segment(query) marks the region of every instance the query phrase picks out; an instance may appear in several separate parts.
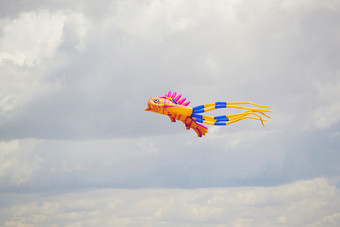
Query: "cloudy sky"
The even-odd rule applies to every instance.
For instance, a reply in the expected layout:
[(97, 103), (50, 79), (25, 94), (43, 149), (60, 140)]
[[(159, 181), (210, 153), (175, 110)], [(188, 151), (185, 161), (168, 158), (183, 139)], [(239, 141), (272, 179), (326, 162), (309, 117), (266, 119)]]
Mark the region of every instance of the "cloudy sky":
[[(233, 0), (161, 0), (33, 1), (20, 0), (0, 2), (0, 225), (5, 226), (164, 226), (340, 226), (340, 0), (261, 0), (255, 1)], [(199, 139), (193, 131), (187, 131), (181, 122), (171, 123), (167, 117), (144, 111), (148, 98), (163, 95), (170, 90), (177, 91), (190, 101), (192, 106), (218, 101), (250, 101), (270, 106), (272, 119), (263, 128), (258, 121), (246, 120), (224, 127), (209, 126), (209, 133), (204, 137)]]

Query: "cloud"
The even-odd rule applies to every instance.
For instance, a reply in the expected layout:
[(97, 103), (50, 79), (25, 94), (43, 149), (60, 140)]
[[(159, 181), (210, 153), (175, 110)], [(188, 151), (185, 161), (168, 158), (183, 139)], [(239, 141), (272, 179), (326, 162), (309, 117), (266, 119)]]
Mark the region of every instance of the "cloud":
[[(4, 75), (0, 100), (2, 130), (0, 134), (2, 138), (9, 139), (33, 137), (42, 138), (73, 139), (126, 137), (156, 134), (153, 127), (143, 121), (162, 123), (142, 111), (149, 97), (162, 95), (170, 89), (181, 92), (196, 105), (218, 100), (249, 100), (271, 105), (274, 111), (273, 117), (281, 121), (272, 121), (272, 127), (286, 130), (293, 128), (297, 131), (327, 129), (338, 123), (338, 79), (339, 69), (336, 63), (339, 56), (337, 35), (338, 5), (310, 3), (314, 6), (308, 9), (296, 5), (309, 6), (307, 2), (292, 3), (287, 1), (277, 5), (267, 3), (241, 4), (237, 1), (203, 3), (164, 1), (148, 1), (136, 3), (132, 1), (117, 1), (110, 4), (100, 3), (106, 6), (99, 15), (90, 10), (93, 5), (89, 3), (78, 5), (62, 3), (35, 3), (38, 7), (32, 8), (25, 6), (21, 12), (2, 19), (3, 28), (1, 40), (3, 52), (2, 71)], [(122, 128), (132, 128), (138, 124), (143, 130), (135, 129), (122, 132)], [(20, 36), (19, 32), (25, 34), (25, 39)]]
[[(211, 188), (191, 189), (140, 189), (136, 190), (116, 189), (95, 189), (83, 192), (75, 192), (51, 195), (39, 196), (33, 194), (27, 195), (7, 194), (5, 200), (6, 206), (1, 206), (0, 213), (3, 226), (24, 225), (47, 225), (51, 224), (60, 225), (94, 225), (165, 226), (169, 225), (184, 226), (202, 225), (207, 226), (326, 226), (337, 226), (340, 216), (338, 212), (340, 204), (339, 197), (339, 189), (330, 184), (326, 178), (317, 178), (312, 180), (295, 182), (288, 184), (272, 187)], [(19, 196), (20, 200), (10, 200), (15, 196)]]
[(31, 67), (37, 64), (41, 64), (41, 60), (48, 58), (53, 56), (57, 48), (62, 41), (62, 32), (65, 16), (60, 13), (50, 13), (46, 11), (23, 13), (16, 19), (12, 21), (10, 20), (5, 20), (1, 22), (5, 25), (2, 31), (3, 35), (1, 42), (2, 46), (1, 47), (2, 51), (0, 58), (1, 62), (9, 61), (16, 65), (21, 66), (26, 65)]
[[(339, 191), (336, 185), (340, 176), (339, 135), (340, 88), (339, 65), (339, 1), (238, 1), (163, 1), (108, 0), (74, 2), (66, 1), (36, 1), (0, 2), (0, 215), (1, 225), (76, 225), (187, 226), (194, 225), (215, 226), (337, 226), (339, 222)], [(164, 95), (169, 90), (180, 92), (191, 102), (192, 106), (218, 101), (251, 101), (270, 106), (272, 117), (264, 129), (258, 122), (246, 120), (224, 127), (209, 127), (209, 134), (199, 140), (192, 131), (187, 131), (181, 122), (171, 123), (167, 117), (143, 111), (149, 97)], [(213, 116), (225, 114), (224, 110), (212, 112)]]
[[(52, 81), (48, 81), (48, 74), (53, 71), (54, 67), (62, 62), (57, 55), (59, 49), (65, 38), (72, 39), (74, 43), (74, 48), (81, 51), (83, 47), (82, 39), (87, 29), (83, 25), (84, 18), (79, 14), (69, 12), (61, 11), (50, 12), (49, 10), (38, 10), (40, 11), (23, 12), (15, 20), (5, 19), (0, 20), (3, 25), (2, 34), (0, 38), (0, 47), (1, 51), (0, 58), (0, 63), (2, 75), (1, 79), (0, 110), (0, 115), (3, 119), (2, 122), (6, 122), (6, 119), (17, 117), (19, 112), (33, 99), (40, 96), (52, 94), (60, 88), (62, 82), (61, 78), (57, 78)], [(67, 32), (67, 29), (75, 29), (71, 32)]]
[(338, 151), (339, 143), (338, 134), (329, 132), (322, 134), (316, 132), (312, 133), (296, 134), (282, 140), (282, 133), (273, 131), (243, 131), (235, 132), (232, 127), (227, 133), (218, 133), (212, 132), (211, 136), (199, 141), (193, 132), (187, 132), (182, 124), (174, 125), (173, 130), (181, 129), (185, 131), (181, 135), (147, 136), (141, 138), (88, 140), (44, 140), (30, 139), (1, 142), (1, 148), (4, 152), (1, 156), (0, 180), (3, 190), (33, 190), (42, 191), (97, 187), (138, 188), (158, 187), (181, 188), (215, 187), (238, 186), (264, 186), (278, 185), (301, 179), (308, 179), (325, 176), (337, 177), (340, 171), (338, 163), (340, 159)]
[(305, 10), (311, 11), (324, 8), (333, 10), (338, 8), (339, 6), (339, 2), (335, 0), (329, 0), (321, 2), (320, 2), (316, 0), (309, 1), (305, 0), (299, 1), (298, 2), (290, 0), (284, 0), (280, 2), (282, 6), (288, 9), (301, 9), (301, 8)]
[(33, 177), (35, 172), (39, 169), (40, 164), (42, 160), (36, 156), (32, 156), (31, 149), (35, 147), (37, 142), (32, 140), (22, 141), (15, 140), (8, 142), (0, 142), (0, 151), (1, 149), (0, 157), (0, 161), (2, 164), (0, 168), (0, 181), (3, 186), (8, 185), (14, 185), (20, 188), (20, 187), (24, 185)]

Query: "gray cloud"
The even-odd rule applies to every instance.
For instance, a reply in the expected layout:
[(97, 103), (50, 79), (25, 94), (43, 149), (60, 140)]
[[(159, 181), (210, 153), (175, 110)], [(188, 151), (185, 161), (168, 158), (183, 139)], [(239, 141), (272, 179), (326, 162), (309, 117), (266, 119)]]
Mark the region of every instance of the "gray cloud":
[[(276, 187), (257, 187), (194, 189), (187, 190), (181, 189), (150, 189), (132, 190), (110, 189), (96, 189), (88, 191), (75, 193), (67, 193), (55, 195), (48, 194), (42, 198), (32, 194), (23, 196), (7, 193), (1, 198), (4, 203), (8, 203), (6, 207), (0, 206), (1, 224), (5, 226), (18, 225), (46, 225), (53, 224), (59, 226), (68, 226), (81, 225), (90, 226), (99, 225), (140, 226), (167, 226), (171, 225), (182, 226), (302, 226), (337, 226), (340, 217), (338, 212), (340, 204), (339, 197), (339, 189), (330, 184), (326, 179), (320, 178), (312, 180), (296, 182)], [(18, 199), (23, 202), (14, 202)]]
[[(262, 1), (253, 2), (231, 1), (190, 2), (176, 1), (103, 1), (75, 3), (64, 1), (33, 1), (1, 2), (0, 13), (0, 192), (15, 192), (24, 198), (26, 192), (45, 193), (100, 188), (109, 194), (114, 192), (104, 188), (133, 188), (144, 196), (140, 188), (196, 188), (242, 186), (263, 186), (262, 190), (281, 190), (286, 186), (277, 186), (294, 181), (320, 178), (337, 178), (339, 174), (339, 122), (340, 118), (339, 35), (339, 3), (335, 1), (300, 1), (284, 0), (276, 2)], [(180, 123), (172, 124), (167, 117), (143, 111), (149, 97), (164, 95), (169, 90), (180, 92), (195, 106), (216, 101), (250, 101), (271, 106), (272, 118), (264, 129), (258, 122), (247, 120), (225, 127), (209, 127), (209, 134), (200, 140)], [(290, 200), (285, 208), (280, 207), (275, 214), (268, 212), (268, 224), (281, 222), (283, 226), (291, 224), (317, 226), (338, 222), (338, 213), (330, 212), (315, 219), (289, 221), (289, 217), (278, 213), (280, 208), (286, 209), (294, 203)], [(247, 219), (243, 217), (227, 222), (236, 225), (267, 225), (255, 218)], [(112, 222), (139, 224), (144, 222), (118, 215)], [(17, 205), (23, 209), (32, 206), (38, 212), (49, 208), (31, 203)], [(39, 222), (39, 217), (29, 215), (28, 219), (15, 219), (27, 223)], [(9, 198), (7, 207), (1, 211), (7, 217), (14, 205)], [(175, 220), (174, 216), (161, 217), (160, 223)], [(204, 220), (211, 225), (215, 213)], [(188, 220), (194, 215), (189, 211), (182, 220)], [(216, 214), (218, 220), (225, 221), (219, 214), (225, 214), (226, 210)], [(257, 193), (255, 188), (247, 188), (249, 193)], [(61, 205), (46, 203), (40, 198), (45, 206)], [(28, 217), (24, 212), (15, 217)], [(48, 220), (41, 216), (41, 224)], [(213, 115), (222, 113), (217, 110)], [(136, 213), (143, 211), (136, 208)]]
[[(271, 136), (285, 153), (288, 139), (297, 138), (296, 141), (317, 137), (319, 133), (327, 134), (321, 144), (328, 148), (328, 136), (335, 134), (339, 118), (339, 70), (336, 61), (339, 57), (337, 34), (338, 5), (320, 4), (297, 6), (284, 0), (281, 5), (265, 4), (239, 4), (232, 2), (207, 4), (172, 3), (164, 1), (133, 4), (134, 1), (119, 1), (111, 4), (101, 13), (105, 16), (99, 18), (86, 11), (92, 5), (86, 3), (82, 6), (55, 7), (53, 1), (50, 9), (44, 5), (22, 11), (13, 18), (8, 15), (1, 22), (4, 26), (1, 38), (3, 52), (1, 56), (2, 86), (1, 102), (0, 135), (3, 140), (31, 138), (68, 140), (87, 139), (94, 141), (100, 139), (111, 140), (117, 138), (140, 138), (144, 136), (176, 134), (176, 138), (182, 136), (183, 125), (174, 125), (162, 116), (157, 116), (143, 111), (149, 97), (162, 95), (170, 89), (179, 91), (196, 105), (216, 101), (230, 101), (247, 100), (270, 105), (273, 111), (268, 133), (279, 132)], [(246, 121), (223, 129), (209, 129), (218, 131), (213, 137), (230, 135), (229, 127), (235, 133), (242, 132), (233, 140), (238, 141), (243, 135), (252, 134), (251, 130), (263, 131), (256, 122)], [(264, 137), (255, 142), (254, 153), (259, 152), (266, 143)], [(224, 147), (224, 139), (216, 142), (216, 150)], [(18, 31), (25, 34), (24, 38), (17, 36)], [(315, 130), (316, 136), (307, 134)]]
[[(64, 30), (54, 30), (63, 42), (49, 40), (53, 48), (48, 52), (38, 52), (32, 61), (40, 63), (26, 69), (5, 61), (3, 65), (4, 74), (10, 77), (24, 70), (27, 78), (34, 78), (35, 84), (31, 84), (19, 97), (15, 97), (19, 90), (8, 91), (12, 96), (4, 96), (3, 101), (8, 109), (11, 103), (22, 103), (22, 108), (15, 109), (7, 114), (12, 120), (2, 119), (2, 137), (8, 139), (19, 137), (66, 138), (111, 137), (120, 133), (115, 130), (140, 123), (144, 116), (141, 112), (149, 96), (163, 95), (169, 89), (179, 90), (196, 104), (218, 100), (252, 100), (271, 105), (276, 113), (288, 118), (290, 127), (297, 126), (301, 129), (320, 128), (327, 128), (338, 121), (339, 104), (336, 98), (339, 88), (337, 59), (338, 59), (336, 32), (337, 11), (322, 7), (309, 11), (288, 10), (278, 7), (269, 10), (253, 4), (258, 11), (248, 9), (246, 5), (227, 3), (219, 8), (214, 5), (175, 5), (163, 2), (155, 2), (148, 4), (129, 4), (132, 2), (119, 2), (112, 8), (108, 7), (106, 17), (98, 20), (80, 10), (73, 12), (64, 10), (52, 11), (30, 11), (31, 17), (20, 15), (15, 24), (25, 24), (28, 20), (33, 21), (45, 16)], [(34, 22), (31, 31), (43, 31), (51, 28)], [(25, 54), (14, 62), (32, 55), (28, 49)], [(9, 80), (14, 86), (24, 78), (19, 74), (15, 83)], [(40, 38), (38, 34), (32, 33), (30, 38), (36, 40)], [(4, 34), (8, 39), (15, 30)], [(95, 126), (104, 124), (107, 128), (99, 129)], [(189, 6), (197, 8), (192, 12), (188, 10)], [(47, 127), (54, 133), (48, 133)], [(42, 123), (37, 124), (35, 118)]]
[[(74, 189), (80, 187), (111, 187), (134, 188), (157, 187), (185, 188), (250, 185), (277, 185), (300, 179), (307, 179), (324, 176), (337, 177), (339, 172), (338, 161), (339, 134), (325, 133), (302, 134), (295, 138), (296, 134), (281, 141), (277, 138), (284, 136), (282, 133), (274, 132), (242, 131), (236, 132), (231, 128), (228, 133), (210, 132), (212, 136), (196, 142), (194, 133), (183, 133), (179, 135), (150, 136), (139, 138), (104, 140), (38, 140), (34, 139), (5, 142), (1, 144), (2, 150), (7, 151), (1, 158), (3, 165), (0, 170), (3, 174), (0, 178), (3, 190), (15, 190), (28, 189), (41, 191), (69, 189)], [(185, 130), (183, 125), (174, 125), (172, 131), (179, 129)], [(161, 130), (162, 126), (154, 129)]]

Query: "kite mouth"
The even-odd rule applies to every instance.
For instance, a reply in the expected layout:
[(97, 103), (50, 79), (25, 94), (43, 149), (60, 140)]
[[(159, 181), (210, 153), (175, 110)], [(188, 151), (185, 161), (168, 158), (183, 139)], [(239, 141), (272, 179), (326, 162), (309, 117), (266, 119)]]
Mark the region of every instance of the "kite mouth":
[(145, 109), (145, 111), (149, 111), (152, 110), (152, 106), (151, 105), (152, 99), (150, 98), (147, 104), (148, 108)]

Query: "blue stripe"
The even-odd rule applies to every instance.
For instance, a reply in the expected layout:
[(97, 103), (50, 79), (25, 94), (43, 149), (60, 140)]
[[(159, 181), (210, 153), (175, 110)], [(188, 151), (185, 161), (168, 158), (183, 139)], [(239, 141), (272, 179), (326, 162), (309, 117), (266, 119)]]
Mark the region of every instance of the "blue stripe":
[(204, 105), (200, 105), (200, 106), (193, 107), (193, 113), (203, 113), (204, 111)]
[(178, 104), (173, 98), (172, 101), (176, 104)]
[(202, 123), (203, 123), (203, 119), (201, 119), (197, 118), (195, 121), (195, 122)]
[(216, 119), (218, 121), (229, 121), (229, 119), (225, 116), (227, 115), (220, 115), (222, 116), (217, 116), (213, 118)]
[(216, 109), (221, 108), (226, 108), (227, 103), (225, 102), (215, 102), (215, 107)]
[(195, 114), (196, 113), (204, 113), (204, 109), (203, 108), (201, 109), (193, 109), (193, 113)]
[(215, 125), (226, 125), (226, 123), (224, 122), (220, 122), (218, 121), (213, 124)]
[(204, 109), (204, 105), (200, 105), (200, 106), (193, 107), (193, 110), (200, 109)]
[(226, 106), (228, 104), (225, 102), (215, 102), (216, 105), (222, 105)]
[(198, 119), (203, 119), (203, 116), (201, 115), (195, 114), (193, 114), (190, 116)]

